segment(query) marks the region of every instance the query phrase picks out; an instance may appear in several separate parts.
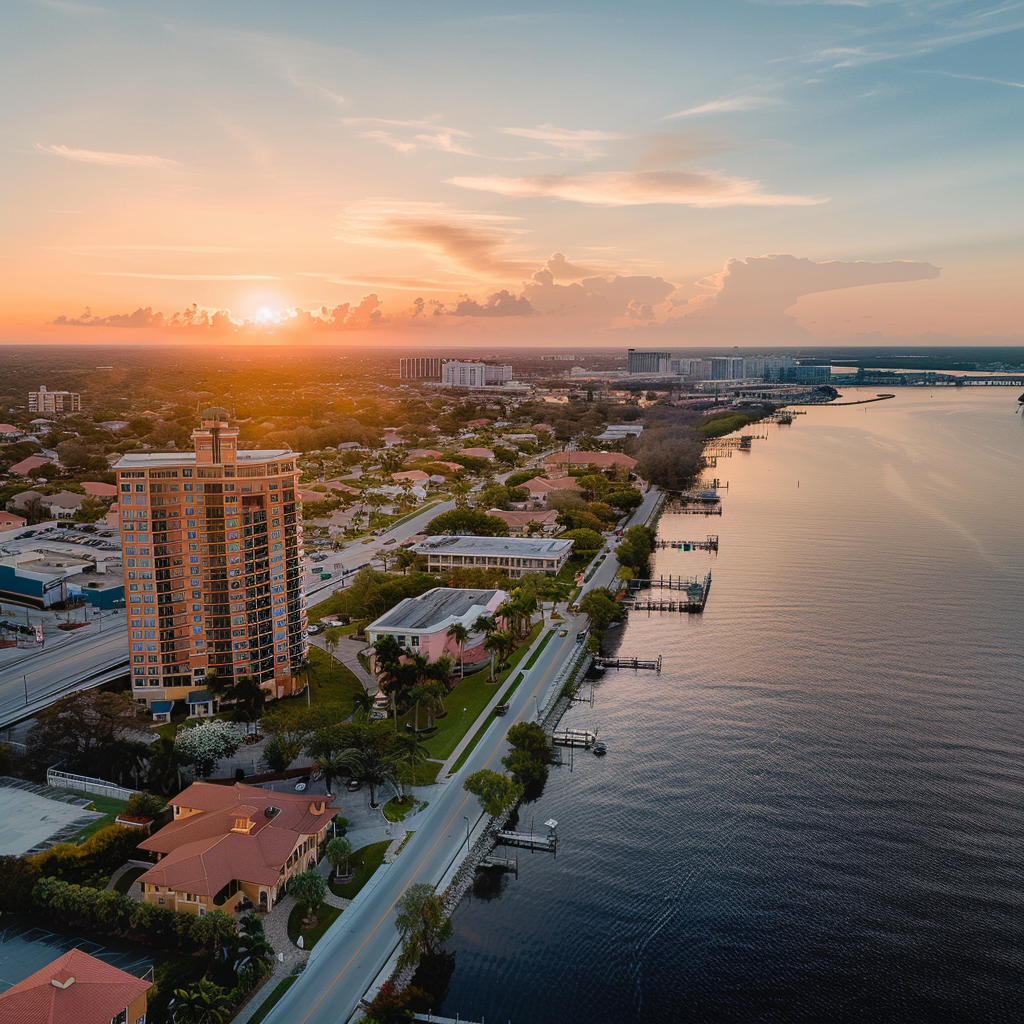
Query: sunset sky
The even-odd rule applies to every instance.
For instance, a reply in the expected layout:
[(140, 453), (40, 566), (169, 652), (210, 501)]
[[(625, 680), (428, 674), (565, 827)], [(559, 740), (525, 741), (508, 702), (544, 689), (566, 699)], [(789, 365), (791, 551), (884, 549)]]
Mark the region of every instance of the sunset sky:
[(3, 230), (0, 239), (0, 339), (122, 340), (172, 336), (302, 336), (329, 342), (344, 334), (412, 344), (557, 342), (668, 347), (837, 339), (874, 332), (919, 340), (928, 333), (1020, 339), (1024, 2), (976, 0), (677, 0), (673, 3), (563, 2), (531, 8), (479, 3), (180, 0), (5, 0), (0, 47)]

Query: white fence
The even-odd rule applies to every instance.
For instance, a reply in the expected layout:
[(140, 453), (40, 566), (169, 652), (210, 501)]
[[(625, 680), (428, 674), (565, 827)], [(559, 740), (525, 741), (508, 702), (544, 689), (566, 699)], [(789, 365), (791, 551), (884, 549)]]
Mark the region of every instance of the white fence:
[(127, 800), (138, 791), (100, 779), (64, 772), (50, 767), (47, 772), (47, 784), (52, 787), (72, 790), (124, 800)]

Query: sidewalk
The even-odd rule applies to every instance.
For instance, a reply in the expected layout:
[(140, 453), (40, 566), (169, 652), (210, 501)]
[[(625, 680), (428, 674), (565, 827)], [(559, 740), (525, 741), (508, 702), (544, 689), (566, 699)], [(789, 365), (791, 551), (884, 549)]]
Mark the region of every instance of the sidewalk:
[(496, 688), (495, 694), (445, 762), (438, 773), (438, 778), (443, 779), (449, 774), (463, 752), (473, 740), (481, 724), (501, 701), (501, 697), (517, 673), (528, 671), (520, 667), (525, 664), (544, 641), (550, 632), (560, 625), (559, 621), (544, 620), (544, 626), (522, 660), (509, 676), (507, 681)]

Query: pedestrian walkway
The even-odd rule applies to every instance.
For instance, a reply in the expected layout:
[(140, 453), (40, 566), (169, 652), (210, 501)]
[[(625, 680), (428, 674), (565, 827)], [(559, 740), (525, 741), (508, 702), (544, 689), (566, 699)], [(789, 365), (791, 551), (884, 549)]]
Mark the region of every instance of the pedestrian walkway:
[(508, 682), (514, 680), (519, 672), (526, 670), (518, 666), (525, 665), (544, 641), (550, 632), (562, 623), (557, 620), (551, 622), (545, 621), (544, 626), (515, 670), (510, 674), (506, 683), (496, 687), (495, 692), (488, 704), (468, 730), (438, 772), (438, 778), (443, 779), (450, 773), (464, 751), (473, 740), (479, 727), (478, 723), (485, 721), (487, 717), (501, 701), (502, 694), (507, 690)]

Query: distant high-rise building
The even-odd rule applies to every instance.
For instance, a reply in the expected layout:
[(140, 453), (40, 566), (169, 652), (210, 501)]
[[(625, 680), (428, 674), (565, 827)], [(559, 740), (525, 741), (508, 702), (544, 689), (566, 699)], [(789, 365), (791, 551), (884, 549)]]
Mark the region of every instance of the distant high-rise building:
[(673, 372), (671, 368), (671, 353), (665, 352), (654, 352), (638, 351), (634, 349), (627, 349), (627, 375), (667, 375)]
[(38, 390), (28, 394), (28, 404), (29, 412), (58, 414), (62, 413), (79, 412), (81, 409), (80, 394), (66, 391), (48, 391), (46, 387), (41, 385)]
[(464, 361), (452, 360), (443, 366), (442, 383), (449, 386), (478, 387), (512, 381), (512, 366), (489, 364), (477, 361)]
[(202, 413), (200, 427), (193, 431), (194, 453), (126, 453), (116, 465), (125, 574), (126, 607), (133, 697), (146, 702), (183, 700), (211, 674), (231, 683), (241, 676), (253, 676), (276, 697), (298, 689), (297, 673), (307, 654), (301, 515), (297, 497), (296, 453), (289, 450), (238, 450), (238, 433), (225, 409), (209, 408)]
[(409, 357), (400, 359), (400, 378), (404, 380), (440, 380), (443, 366), (448, 360), (437, 357)]

